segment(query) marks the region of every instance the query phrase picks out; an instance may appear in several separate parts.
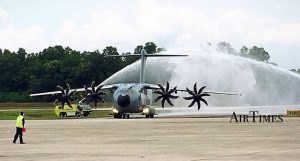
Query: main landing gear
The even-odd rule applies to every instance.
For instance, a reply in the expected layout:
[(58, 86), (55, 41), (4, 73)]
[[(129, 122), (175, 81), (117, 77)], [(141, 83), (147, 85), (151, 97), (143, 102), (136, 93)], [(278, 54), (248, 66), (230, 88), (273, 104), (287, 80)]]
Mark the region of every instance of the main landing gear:
[[(113, 114), (114, 118), (125, 119), (129, 119), (130, 118), (130, 114), (128, 113), (116, 113), (118, 114)], [(156, 114), (152, 113), (150, 114), (144, 114), (145, 116), (145, 118), (154, 118), (154, 115)]]
[(144, 116), (146, 117), (144, 118), (154, 118), (154, 114), (148, 114)]
[(131, 116), (127, 113), (123, 113), (125, 114), (116, 114), (115, 113), (114, 118), (120, 118), (125, 119), (125, 118), (129, 119), (130, 117)]

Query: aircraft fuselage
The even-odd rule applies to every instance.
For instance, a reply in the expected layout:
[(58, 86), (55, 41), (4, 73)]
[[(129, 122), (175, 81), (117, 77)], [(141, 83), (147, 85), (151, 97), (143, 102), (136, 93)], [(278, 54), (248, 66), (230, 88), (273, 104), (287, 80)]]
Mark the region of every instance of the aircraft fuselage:
[(114, 91), (113, 96), (113, 111), (114, 115), (119, 115), (131, 113), (143, 113), (143, 110), (145, 110), (145, 108), (150, 108), (150, 106), (152, 102), (152, 91), (148, 89), (149, 90), (145, 90), (141, 88), (140, 84), (122, 84)]

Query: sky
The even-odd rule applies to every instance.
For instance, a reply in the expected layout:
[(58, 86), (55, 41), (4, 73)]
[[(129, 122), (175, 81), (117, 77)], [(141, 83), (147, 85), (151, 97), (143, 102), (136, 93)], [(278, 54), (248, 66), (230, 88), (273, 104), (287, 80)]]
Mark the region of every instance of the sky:
[(38, 52), (52, 45), (59, 45), (68, 46), (75, 50), (86, 51), (102, 50), (107, 46), (115, 46), (121, 52), (132, 52), (135, 47), (150, 41), (154, 42), (159, 46), (167, 49), (176, 48), (195, 48), (207, 42), (216, 43), (222, 41), (228, 42), (238, 50), (243, 46), (251, 47), (256, 46), (265, 48), (271, 56), (271, 61), (286, 69), (300, 68), (300, 1), (295, 0), (183, 0), (64, 0), (0, 0), (0, 48), (17, 51), (19, 47), (25, 48), (27, 52)]

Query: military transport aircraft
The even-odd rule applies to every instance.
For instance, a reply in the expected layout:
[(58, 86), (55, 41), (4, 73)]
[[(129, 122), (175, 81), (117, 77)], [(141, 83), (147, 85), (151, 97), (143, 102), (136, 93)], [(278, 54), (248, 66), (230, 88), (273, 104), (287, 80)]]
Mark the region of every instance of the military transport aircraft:
[(67, 85), (67, 89), (63, 89), (61, 86), (57, 86), (59, 89), (59, 91), (48, 92), (44, 93), (30, 94), (30, 96), (53, 95), (58, 94), (62, 96), (54, 102), (61, 102), (62, 106), (60, 107), (64, 107), (65, 103), (70, 106), (69, 98), (77, 92), (86, 91), (87, 95), (84, 99), (90, 100), (94, 101), (96, 107), (99, 99), (103, 101), (103, 98), (100, 96), (106, 94), (103, 90), (109, 90), (113, 92), (113, 103), (112, 112), (115, 118), (129, 118), (129, 114), (136, 113), (140, 113), (144, 114), (146, 118), (153, 118), (155, 114), (155, 109), (152, 105), (151, 107), (153, 94), (154, 93), (159, 96), (154, 100), (156, 102), (162, 99), (161, 104), (163, 109), (166, 101), (169, 105), (173, 106), (173, 105), (170, 99), (176, 99), (180, 96), (172, 95), (178, 92), (186, 92), (192, 96), (184, 97), (185, 100), (192, 100), (192, 103), (188, 106), (190, 107), (197, 103), (198, 109), (199, 110), (201, 106), (201, 101), (208, 106), (208, 102), (203, 98), (211, 95), (210, 94), (238, 95), (240, 94), (221, 92), (204, 91), (206, 85), (197, 90), (197, 83), (194, 84), (193, 91), (188, 88), (184, 89), (179, 89), (178, 90), (176, 86), (171, 89), (168, 81), (165, 87), (159, 84), (149, 84), (145, 83), (145, 75), (146, 61), (147, 57), (174, 57), (189, 56), (187, 55), (175, 55), (153, 54), (147, 54), (145, 50), (141, 49), (141, 54), (125, 55), (110, 55), (107, 57), (118, 57), (139, 56), (141, 60), (140, 77), (139, 83), (124, 83), (107, 85), (99, 84), (96, 88), (94, 82), (92, 82), (91, 87), (84, 86), (84, 88), (76, 89), (70, 89), (69, 83)]

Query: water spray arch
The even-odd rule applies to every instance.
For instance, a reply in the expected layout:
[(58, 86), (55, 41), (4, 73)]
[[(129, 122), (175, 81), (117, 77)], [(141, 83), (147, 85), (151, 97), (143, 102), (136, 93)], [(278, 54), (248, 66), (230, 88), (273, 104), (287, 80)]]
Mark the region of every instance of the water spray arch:
[[(199, 86), (206, 85), (208, 90), (235, 92), (241, 93), (242, 97), (224, 96), (215, 96), (208, 98), (209, 104), (212, 106), (230, 106), (253, 105), (281, 105), (300, 104), (300, 76), (285, 69), (269, 64), (238, 56), (221, 53), (211, 48), (203, 48), (196, 50), (176, 49), (167, 51), (162, 54), (188, 54), (188, 57), (180, 58), (148, 58), (146, 66), (146, 83), (158, 83), (165, 84), (166, 81), (169, 81), (171, 85), (178, 86), (178, 88), (185, 89), (185, 87), (192, 87), (195, 82), (197, 82)], [(137, 61), (116, 73), (102, 83), (102, 84), (125, 83), (135, 83), (139, 82), (140, 61)], [(185, 106), (189, 103), (182, 99), (183, 100), (177, 100), (176, 104)], [(185, 96), (185, 94), (183, 93), (179, 95)]]

